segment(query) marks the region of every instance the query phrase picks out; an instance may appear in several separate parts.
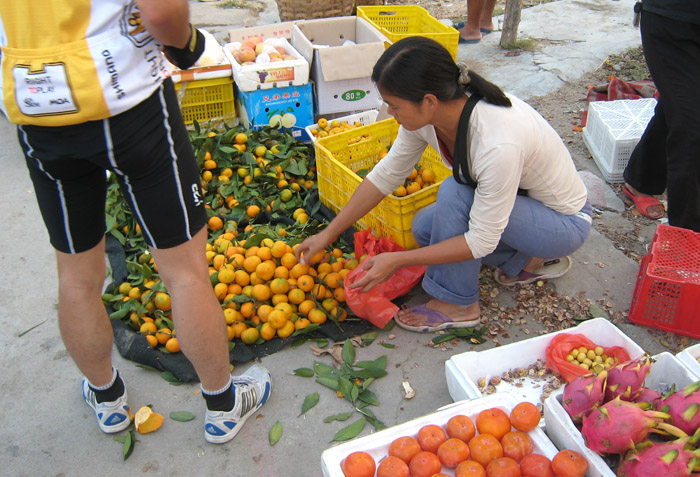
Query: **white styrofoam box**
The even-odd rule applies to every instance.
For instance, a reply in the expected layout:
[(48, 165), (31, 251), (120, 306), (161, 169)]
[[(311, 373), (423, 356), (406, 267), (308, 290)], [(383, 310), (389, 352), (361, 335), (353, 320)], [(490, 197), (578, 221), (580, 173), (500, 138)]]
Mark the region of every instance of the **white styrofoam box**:
[[(612, 477), (616, 475), (601, 456), (587, 447), (581, 433), (571, 419), (561, 403), (562, 395), (552, 396), (545, 401), (544, 412), (547, 434), (559, 449), (570, 449), (576, 451), (587, 459), (589, 467), (586, 477)], [(694, 382), (698, 379), (671, 353), (666, 352), (653, 356), (653, 362), (650, 372), (645, 381), (645, 386), (663, 393), (668, 392), (674, 384), (677, 390)]]
[(311, 65), (310, 76), (315, 85), (316, 105), (316, 113), (321, 115), (342, 112), (373, 109), (381, 107), (382, 101), (379, 92), (371, 78), (372, 69), (385, 50), (386, 37), (363, 18), (352, 16), (316, 19), (296, 22), (292, 30), (292, 44), (306, 59)]
[[(322, 454), (321, 459), (322, 469), (324, 477), (343, 477), (341, 466), (346, 456), (355, 451), (363, 451), (368, 453), (374, 458), (378, 465), (381, 459), (388, 455), (388, 448), (392, 441), (403, 436), (410, 436), (415, 437), (420, 429), (425, 425), (432, 424), (444, 427), (451, 417), (458, 415), (465, 415), (474, 420), (481, 411), (493, 408), (499, 408), (509, 413), (519, 402), (515, 397), (508, 393), (496, 393), (482, 398), (454, 403), (444, 407), (435, 412), (363, 437), (326, 449)], [(552, 459), (558, 451), (542, 429), (537, 428), (527, 433), (533, 442), (534, 452)], [(443, 467), (443, 472), (449, 475), (454, 475), (453, 470)]]
[(649, 121), (653, 115), (657, 100), (653, 98), (641, 98), (643, 99), (593, 102), (589, 103), (586, 126), (583, 130), (583, 139), (599, 169), (608, 182), (623, 182), (622, 174), (629, 160), (630, 155), (639, 141)]
[(686, 348), (682, 351), (676, 354), (676, 356), (682, 364), (686, 366), (694, 375), (700, 379), (700, 362), (698, 362), (698, 358), (700, 358), (700, 342), (699, 344), (693, 345)]
[[(582, 334), (598, 345), (605, 347), (622, 346), (633, 359), (645, 353), (643, 349), (605, 318), (593, 318), (574, 327), (483, 351), (471, 351), (455, 355), (446, 362), (446, 375), (449, 393), (453, 400), (458, 401), (482, 396), (477, 383), (480, 378), (484, 378), (488, 381), (492, 376), (501, 376), (503, 372), (517, 368), (526, 368), (537, 361), (546, 359), (546, 349), (554, 336), (561, 333)], [(543, 382), (526, 377), (520, 386), (502, 381), (497, 387), (498, 392), (505, 391), (511, 393), (520, 400), (529, 401), (536, 405), (540, 403)], [(563, 390), (563, 386), (550, 395), (559, 395)]]
[(246, 92), (254, 91), (258, 89), (270, 89), (274, 87), (285, 87), (290, 85), (299, 86), (309, 82), (309, 64), (303, 56), (284, 38), (271, 38), (263, 41), (271, 46), (282, 46), (288, 54), (296, 59), (258, 64), (241, 65), (234, 57), (232, 50), (235, 44), (230, 42), (223, 46), (224, 53), (231, 65), (234, 81), (240, 90)]
[[(332, 119), (338, 121), (341, 123), (344, 121), (352, 125), (356, 122), (360, 122), (364, 126), (375, 122), (380, 111), (376, 110), (369, 110), (357, 113), (339, 117)], [(306, 127), (307, 134), (315, 144), (317, 137), (312, 134), (312, 130), (317, 129), (319, 124), (315, 123)]]

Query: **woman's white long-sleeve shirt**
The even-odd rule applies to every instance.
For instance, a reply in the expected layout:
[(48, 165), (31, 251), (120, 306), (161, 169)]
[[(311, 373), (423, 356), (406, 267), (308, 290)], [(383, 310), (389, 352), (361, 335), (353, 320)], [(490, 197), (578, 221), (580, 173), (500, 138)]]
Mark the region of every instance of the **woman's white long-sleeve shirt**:
[[(575, 215), (581, 210), (587, 200), (587, 191), (563, 142), (551, 125), (533, 108), (518, 98), (508, 95), (512, 103), (511, 108), (492, 105), (484, 100), (477, 102), (469, 121), (467, 144), (469, 173), (478, 184), (470, 214), (469, 230), (463, 235), (475, 259), (484, 257), (495, 249), (506, 226), (519, 188), (527, 190), (529, 197), (562, 214)], [(365, 177), (383, 193), (388, 195), (404, 182), (428, 145), (440, 153), (444, 163), (451, 169), (451, 165), (442, 154), (434, 126), (429, 125), (415, 131), (409, 131), (401, 127), (388, 155)]]

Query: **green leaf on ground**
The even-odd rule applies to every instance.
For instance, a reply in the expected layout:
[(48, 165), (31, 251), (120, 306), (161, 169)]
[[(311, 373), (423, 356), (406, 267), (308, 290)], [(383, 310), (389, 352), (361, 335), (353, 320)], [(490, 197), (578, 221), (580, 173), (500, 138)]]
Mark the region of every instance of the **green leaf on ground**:
[(301, 412), (299, 415), (303, 415), (309, 410), (318, 404), (319, 400), (319, 394), (317, 391), (306, 396), (302, 405)]
[(174, 411), (170, 413), (170, 418), (176, 421), (181, 422), (186, 422), (192, 420), (195, 416), (191, 412), (185, 411)]
[(122, 450), (123, 460), (128, 459), (132, 452), (135, 444), (135, 438), (134, 440), (133, 430), (130, 430), (126, 435), (120, 436), (113, 436), (113, 439), (121, 443), (122, 443)]
[(172, 372), (168, 371), (160, 372), (160, 376), (171, 385), (178, 386), (182, 384), (182, 383)]
[(314, 376), (314, 372), (312, 369), (308, 368), (298, 368), (293, 371), (294, 375), (302, 377), (309, 378)]
[(367, 419), (363, 417), (352, 424), (341, 429), (334, 435), (333, 441), (345, 441), (351, 439), (355, 437), (362, 432), (366, 423)]
[(272, 427), (269, 432), (268, 438), (271, 446), (273, 446), (281, 439), (283, 432), (282, 426), (278, 420)]
[(342, 349), (342, 357), (343, 361), (349, 365), (353, 364), (355, 360), (355, 350), (351, 340), (347, 338)]
[(332, 416), (326, 417), (323, 422), (328, 423), (334, 421), (344, 421), (350, 418), (354, 413), (355, 412), (347, 412), (345, 413), (337, 414)]

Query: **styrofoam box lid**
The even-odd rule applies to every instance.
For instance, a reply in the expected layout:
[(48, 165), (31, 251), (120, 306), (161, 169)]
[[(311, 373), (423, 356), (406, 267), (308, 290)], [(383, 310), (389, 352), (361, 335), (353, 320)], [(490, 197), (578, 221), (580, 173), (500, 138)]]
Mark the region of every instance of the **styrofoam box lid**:
[(698, 362), (698, 358), (700, 358), (700, 343), (686, 348), (682, 351), (676, 354), (676, 356), (682, 364), (688, 368), (691, 373), (700, 379), (700, 362)]
[[(480, 378), (484, 378), (488, 381), (492, 376), (500, 376), (503, 372), (517, 368), (526, 368), (540, 359), (546, 360), (546, 349), (553, 337), (561, 333), (581, 333), (597, 344), (604, 347), (622, 346), (633, 359), (643, 354), (644, 350), (614, 325), (604, 318), (595, 318), (586, 321), (575, 327), (531, 338), (521, 341), (482, 351), (471, 351), (455, 355), (446, 362), (446, 375), (449, 393), (453, 400), (457, 401), (482, 396), (477, 383)], [(503, 381), (496, 387), (498, 392), (506, 391), (511, 393), (519, 400), (525, 400), (539, 405), (544, 382), (525, 377), (520, 387)], [(563, 386), (551, 394), (550, 396), (561, 394)]]
[[(335, 118), (328, 121), (336, 120), (340, 122), (347, 121), (350, 125), (356, 122), (360, 122), (364, 125), (375, 123), (379, 112), (378, 110), (368, 110), (357, 113)], [(317, 137), (313, 135), (311, 131), (318, 128), (318, 124), (315, 123), (305, 128), (308, 136), (312, 139), (313, 144), (317, 141)]]
[[(389, 446), (393, 440), (403, 436), (416, 436), (421, 427), (432, 424), (444, 427), (450, 418), (456, 415), (466, 415), (474, 420), (480, 411), (496, 407), (508, 412), (520, 402), (515, 397), (508, 393), (496, 393), (482, 398), (454, 403), (444, 407), (435, 412), (357, 439), (331, 447), (323, 452), (321, 458), (322, 471), (325, 477), (343, 477), (341, 465), (346, 456), (355, 451), (364, 451), (370, 454), (378, 464), (381, 459), (387, 455)], [(533, 452), (541, 454), (551, 459), (559, 452), (541, 428), (537, 428), (528, 433), (533, 443), (534, 448)], [(442, 472), (450, 475), (454, 475), (453, 469), (443, 468)]]
[(587, 127), (594, 128), (597, 122), (601, 122), (613, 139), (617, 140), (634, 139), (639, 139), (646, 128), (649, 121), (654, 114), (654, 110), (657, 102), (655, 98), (644, 98), (632, 100), (623, 100), (592, 102), (589, 105), (589, 110), (587, 120)]
[(242, 42), (254, 36), (258, 36), (264, 40), (270, 38), (283, 38), (290, 40), (292, 36), (292, 29), (296, 21), (290, 21), (286, 22), (283, 22), (251, 27), (235, 29), (229, 31), (229, 42)]
[[(545, 401), (544, 414), (548, 435), (558, 448), (575, 450), (587, 459), (589, 467), (586, 477), (616, 477), (614, 473), (600, 455), (590, 449), (586, 446), (582, 435), (571, 419), (561, 403), (561, 394), (557, 396), (552, 396)], [(645, 381), (645, 386), (663, 393), (669, 391), (674, 384), (677, 390), (698, 380), (672, 353), (666, 352), (653, 356), (653, 362), (650, 372)]]

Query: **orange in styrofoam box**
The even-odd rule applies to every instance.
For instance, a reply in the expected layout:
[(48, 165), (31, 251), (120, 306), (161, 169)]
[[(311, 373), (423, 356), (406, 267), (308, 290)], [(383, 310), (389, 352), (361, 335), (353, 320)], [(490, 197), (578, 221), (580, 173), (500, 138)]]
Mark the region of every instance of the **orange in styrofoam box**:
[[(573, 422), (561, 403), (562, 394), (546, 399), (544, 407), (544, 418), (548, 435), (556, 446), (561, 449), (571, 449), (585, 457), (589, 464), (587, 476), (615, 477), (615, 473), (601, 456), (587, 447), (580, 431)], [(652, 357), (652, 364), (649, 374), (644, 382), (644, 386), (662, 393), (667, 393), (674, 387), (678, 390), (696, 381), (697, 377), (692, 373), (671, 353), (664, 352)]]
[[(369, 110), (343, 116), (331, 118), (327, 118), (327, 122), (330, 124), (334, 121), (338, 121), (341, 126), (342, 132), (348, 129), (356, 128), (376, 122), (379, 112), (378, 110)], [(319, 137), (318, 132), (321, 130), (318, 122), (305, 128), (308, 135), (311, 139), (314, 143)], [(352, 144), (353, 141), (352, 137), (347, 144)], [(347, 124), (347, 127), (342, 128), (342, 124)], [(331, 131), (326, 135), (332, 135)]]
[(224, 53), (231, 64), (234, 80), (240, 91), (249, 92), (259, 89), (269, 89), (277, 87), (300, 86), (309, 82), (309, 65), (305, 58), (291, 46), (288, 40), (291, 35), (291, 28), (294, 22), (287, 22), (287, 27), (274, 26), (279, 24), (247, 28), (230, 31), (229, 36), (231, 41), (224, 46)]
[[(499, 408), (508, 414), (519, 402), (514, 396), (508, 393), (499, 393), (475, 399), (457, 402), (446, 406), (434, 412), (388, 428), (363, 437), (356, 438), (325, 450), (321, 456), (322, 471), (324, 477), (343, 477), (343, 472), (341, 466), (344, 459), (354, 451), (364, 451), (373, 457), (377, 465), (388, 453), (389, 446), (394, 440), (404, 436), (416, 437), (420, 429), (426, 425), (437, 425), (444, 429), (448, 421), (453, 417), (459, 415), (464, 415), (475, 421), (477, 415), (482, 411), (493, 408)], [(558, 450), (542, 429), (538, 427), (527, 433), (533, 443), (533, 453), (542, 454), (551, 460), (556, 454)], [(454, 469), (443, 467), (441, 471), (447, 475), (454, 476)]]

